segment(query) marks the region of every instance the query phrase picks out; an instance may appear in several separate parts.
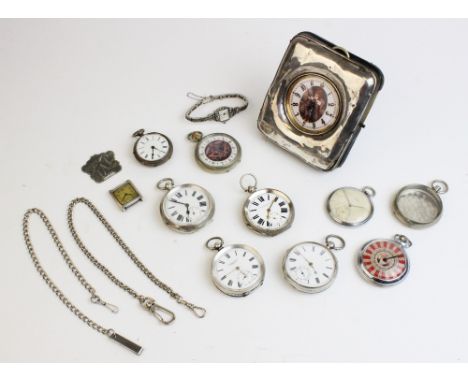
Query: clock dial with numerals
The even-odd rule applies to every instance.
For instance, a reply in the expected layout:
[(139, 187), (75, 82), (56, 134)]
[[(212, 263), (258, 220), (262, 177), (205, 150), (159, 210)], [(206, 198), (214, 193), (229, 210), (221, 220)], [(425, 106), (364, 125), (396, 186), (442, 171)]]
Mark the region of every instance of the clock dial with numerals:
[(290, 227), (294, 219), (294, 208), (292, 202), (288, 196), (282, 192), (274, 189), (263, 189), (253, 192), (246, 201), (244, 205), (244, 219), (248, 226), (259, 233), (272, 236), (281, 233)]
[(361, 251), (359, 258), (359, 262), (360, 268), (364, 276), (375, 283), (381, 285), (389, 285), (397, 283), (405, 277), (409, 269), (409, 261), (406, 253), (403, 247), (395, 241), (386, 239), (377, 239), (366, 244)]
[(153, 132), (151, 133), (146, 133), (141, 135), (135, 143), (134, 148), (134, 154), (137, 160), (141, 163), (150, 166), (157, 166), (167, 161), (171, 157), (173, 149), (172, 147), (172, 143), (168, 137), (160, 133)]
[(290, 86), (285, 100), (287, 113), (290, 122), (297, 128), (303, 132), (311, 134), (321, 134), (330, 130), (336, 123), (340, 115), (340, 99), (338, 91), (331, 81), (323, 76), (312, 73), (298, 77)]
[(161, 214), (168, 225), (176, 230), (186, 232), (192, 232), (202, 227), (212, 218), (214, 211), (214, 202), (209, 192), (200, 186), (192, 184), (184, 184), (173, 188), (165, 196), (161, 204)]
[(235, 244), (223, 248), (216, 253), (212, 262), (212, 276), (215, 286), (225, 294), (236, 297), (246, 296), (263, 283), (265, 271), (264, 263), (259, 253), (251, 247), (239, 244)]
[(202, 166), (214, 172), (224, 172), (229, 170), (235, 166), (240, 160), (241, 151), (239, 143), (231, 136), (223, 133), (215, 133), (203, 137), (199, 142), (196, 149), (196, 158)]
[(335, 257), (329, 249), (319, 243), (311, 242), (304, 242), (296, 245), (286, 254), (283, 264), (283, 272), (288, 282), (294, 287), (302, 292), (311, 293), (321, 292), (331, 286), (336, 276), (337, 270), (337, 262)]

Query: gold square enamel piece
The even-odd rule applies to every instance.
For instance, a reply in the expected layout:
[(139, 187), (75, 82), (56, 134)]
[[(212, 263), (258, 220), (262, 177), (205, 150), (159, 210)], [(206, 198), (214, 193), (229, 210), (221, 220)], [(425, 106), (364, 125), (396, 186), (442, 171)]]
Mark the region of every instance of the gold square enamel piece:
[(113, 189), (109, 191), (112, 196), (121, 208), (124, 211), (138, 202), (142, 201), (142, 197), (136, 188), (130, 180), (126, 180), (126, 181)]

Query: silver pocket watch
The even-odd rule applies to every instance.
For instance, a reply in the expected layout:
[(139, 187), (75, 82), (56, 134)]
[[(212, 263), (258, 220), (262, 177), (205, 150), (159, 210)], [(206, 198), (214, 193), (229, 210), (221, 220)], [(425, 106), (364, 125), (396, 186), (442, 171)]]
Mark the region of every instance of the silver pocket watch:
[(227, 134), (221, 133), (215, 133), (204, 136), (201, 131), (194, 131), (187, 136), (189, 140), (197, 143), (195, 150), (195, 157), (198, 164), (203, 168), (211, 172), (219, 173), (229, 171), (239, 163), (241, 158), (241, 149), (240, 145), (235, 138)]
[(402, 188), (398, 191), (393, 203), (393, 211), (396, 217), (404, 224), (409, 227), (418, 228), (426, 227), (436, 223), (441, 217), (443, 209), (442, 201), (439, 195), (446, 193), (449, 188), (446, 182), (441, 180), (436, 180), (432, 182), (430, 187), (425, 185), (415, 184), (409, 185)]
[(375, 196), (376, 192), (372, 187), (366, 186), (361, 189), (350, 187), (344, 187), (334, 190), (330, 195), (327, 201), (327, 209), (328, 213), (333, 220), (338, 223), (347, 226), (356, 226), (364, 224), (372, 217), (374, 209), (371, 198)]
[(139, 129), (131, 136), (138, 138), (134, 145), (133, 152), (136, 159), (143, 165), (155, 167), (165, 163), (171, 158), (173, 151), (173, 146), (171, 140), (166, 136), (158, 132), (145, 133), (145, 129)]
[(209, 192), (201, 186), (189, 183), (175, 186), (174, 181), (170, 178), (164, 178), (157, 183), (157, 188), (167, 192), (160, 204), (160, 213), (163, 220), (169, 227), (179, 232), (188, 233), (195, 232), (207, 224), (212, 219), (215, 209), (215, 205), (214, 200)]
[(265, 266), (261, 255), (253, 248), (247, 245), (241, 244), (233, 244), (225, 247), (223, 239), (219, 237), (212, 237), (205, 244), (208, 249), (216, 251), (216, 253), (213, 257), (211, 267), (211, 274), (213, 283), (219, 290), (227, 295), (234, 297), (242, 297), (246, 296), (263, 284), (265, 273)]
[(309, 293), (316, 293), (321, 292), (329, 288), (333, 283), (336, 278), (338, 268), (338, 264), (335, 256), (332, 251), (335, 250), (342, 250), (345, 246), (345, 241), (340, 236), (334, 235), (328, 235), (325, 239), (325, 245), (314, 242), (301, 242), (289, 249), (284, 258), (282, 268), (284, 276), (289, 283), (296, 289), (302, 292)]
[(405, 249), (412, 246), (412, 242), (404, 235), (398, 234), (394, 236), (394, 240), (384, 239), (376, 239), (368, 242), (362, 248), (358, 260), (358, 265), (361, 272), (365, 279), (377, 285), (384, 286), (394, 285), (402, 280), (407, 274), (409, 270), (409, 260), (407, 255)]
[(270, 188), (257, 189), (257, 178), (252, 174), (244, 174), (240, 179), (240, 185), (243, 190), (251, 194), (246, 200), (243, 206), (243, 213), (244, 221), (248, 227), (258, 233), (269, 236), (274, 236), (281, 233), (290, 228), (294, 220), (294, 207), (290, 198), (284, 193), (278, 190)]

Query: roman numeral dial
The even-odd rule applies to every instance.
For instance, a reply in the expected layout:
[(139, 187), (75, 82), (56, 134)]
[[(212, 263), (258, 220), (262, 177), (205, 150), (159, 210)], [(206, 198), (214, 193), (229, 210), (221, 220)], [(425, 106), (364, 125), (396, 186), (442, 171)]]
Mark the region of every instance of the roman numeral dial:
[(280, 191), (272, 189), (263, 189), (255, 192), (248, 198), (244, 206), (244, 219), (248, 226), (257, 232), (268, 235), (277, 235), (290, 227), (294, 219), (294, 208), (290, 199), (287, 195)]
[(301, 76), (294, 80), (290, 86), (285, 100), (285, 104), (289, 120), (294, 126), (305, 133), (316, 134), (322, 134), (334, 127), (338, 120), (340, 115), (340, 98), (338, 90), (330, 80), (321, 75), (313, 73)]

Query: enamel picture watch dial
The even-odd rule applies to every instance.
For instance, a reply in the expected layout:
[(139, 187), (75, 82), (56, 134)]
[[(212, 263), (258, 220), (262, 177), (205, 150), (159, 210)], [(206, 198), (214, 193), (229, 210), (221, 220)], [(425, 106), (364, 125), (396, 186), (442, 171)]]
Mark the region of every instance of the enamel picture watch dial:
[(439, 195), (448, 192), (448, 187), (447, 183), (441, 180), (434, 180), (430, 187), (423, 185), (408, 185), (399, 190), (394, 200), (393, 207), (394, 214), (405, 225), (416, 228), (421, 228), (429, 226), (437, 222), (441, 218), (443, 207), (442, 201)]
[(302, 292), (309, 293), (315, 293), (323, 291), (330, 287), (333, 283), (336, 277), (338, 268), (337, 260), (331, 250), (342, 250), (345, 246), (345, 242), (341, 237), (334, 235), (328, 235), (325, 240), (325, 245), (314, 242), (304, 242), (297, 244), (288, 251), (283, 261), (283, 273), (286, 279), (293, 287)]
[(137, 160), (141, 163), (147, 166), (158, 166), (164, 163), (170, 159), (172, 155), (173, 149), (172, 143), (168, 137), (160, 133), (156, 132), (145, 133), (144, 129), (140, 129), (131, 136), (138, 137), (134, 145), (133, 153)]
[(205, 136), (198, 130), (187, 135), (189, 140), (197, 143), (195, 150), (195, 157), (199, 165), (203, 168), (209, 171), (218, 173), (221, 172), (226, 172), (232, 169), (241, 160), (241, 148), (237, 140), (228, 134), (220, 133), (216, 133)]
[(364, 245), (358, 258), (358, 262), (361, 272), (366, 279), (380, 286), (386, 286), (395, 284), (401, 281), (407, 275), (409, 268), (409, 260), (404, 248), (410, 248), (412, 243), (406, 236), (397, 234), (394, 238), (394, 240), (382, 239), (373, 240)]
[(244, 221), (248, 227), (258, 233), (269, 236), (274, 236), (290, 228), (294, 220), (294, 207), (290, 198), (284, 193), (276, 189), (268, 188), (257, 190), (257, 181), (254, 175), (250, 174), (244, 174), (240, 180), (240, 184), (243, 190), (251, 194), (244, 203), (243, 210)]
[(298, 129), (307, 134), (322, 134), (333, 128), (340, 114), (340, 101), (339, 94), (332, 82), (323, 76), (312, 73), (298, 77), (290, 86), (287, 94), (286, 107), (288, 117), (293, 125)]
[(212, 219), (215, 209), (215, 204), (213, 198), (207, 190), (200, 186), (193, 184), (185, 184), (174, 186), (173, 180), (169, 178), (165, 178), (157, 183), (157, 189), (168, 191), (162, 200), (160, 206), (160, 213), (165, 223), (171, 228), (177, 231), (187, 233), (194, 232), (201, 228)]
[(211, 271), (212, 279), (215, 286), (222, 292), (233, 297), (242, 297), (246, 296), (263, 284), (265, 273), (265, 266), (262, 258), (258, 252), (253, 248), (249, 246), (241, 244), (235, 244), (224, 247), (224, 241), (219, 237), (214, 237), (205, 242), (208, 249), (217, 251), (212, 260)]
[(343, 187), (332, 192), (327, 201), (327, 210), (331, 218), (338, 223), (347, 226), (357, 226), (365, 223), (372, 217), (374, 208), (371, 199), (371, 197), (375, 196), (375, 190), (370, 187), (364, 187), (363, 189), (359, 189), (351, 187)]

